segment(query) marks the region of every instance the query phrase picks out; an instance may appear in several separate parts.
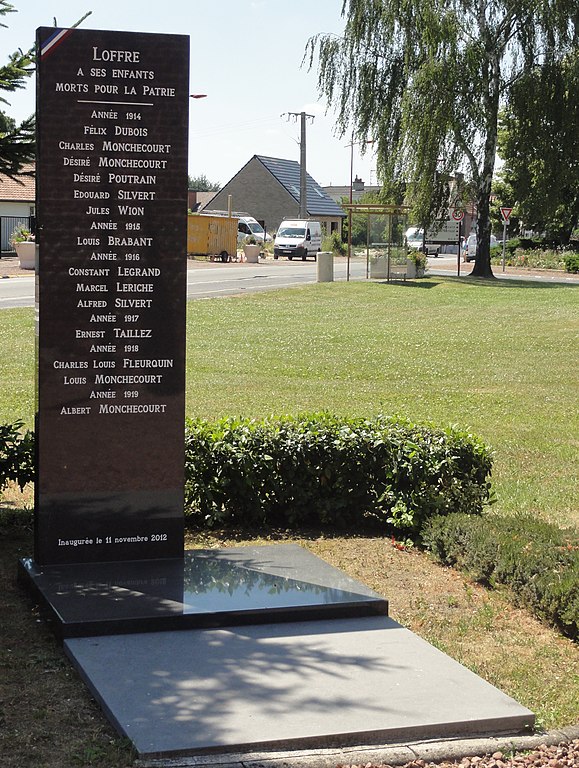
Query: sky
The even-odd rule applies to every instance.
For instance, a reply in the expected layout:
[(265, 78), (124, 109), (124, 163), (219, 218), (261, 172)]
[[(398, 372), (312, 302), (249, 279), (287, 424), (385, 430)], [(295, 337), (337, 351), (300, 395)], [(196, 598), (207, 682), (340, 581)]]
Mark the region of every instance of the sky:
[[(18, 48), (27, 49), (34, 41), (36, 27), (43, 26), (71, 26), (89, 9), (93, 12), (82, 24), (83, 29), (95, 29), (190, 35), (190, 92), (207, 94), (207, 98), (190, 100), (189, 174), (193, 176), (204, 175), (212, 182), (224, 185), (256, 154), (300, 161), (299, 122), (281, 114), (305, 112), (315, 117), (306, 124), (307, 172), (321, 185), (349, 185), (351, 153), (348, 137), (337, 138), (335, 120), (317, 92), (317, 72), (301, 65), (308, 39), (318, 33), (339, 34), (344, 26), (341, 13), (342, 0), (205, 0), (166, 0), (157, 4), (140, 0), (10, 0), (17, 10), (2, 19), (8, 28), (0, 28), (0, 63), (5, 63), (9, 54)], [(32, 77), (25, 91), (3, 94), (10, 103), (2, 109), (18, 121), (33, 113), (35, 106), (35, 83)], [(375, 162), (369, 150), (363, 158), (354, 146), (353, 172), (369, 184), (376, 184)]]

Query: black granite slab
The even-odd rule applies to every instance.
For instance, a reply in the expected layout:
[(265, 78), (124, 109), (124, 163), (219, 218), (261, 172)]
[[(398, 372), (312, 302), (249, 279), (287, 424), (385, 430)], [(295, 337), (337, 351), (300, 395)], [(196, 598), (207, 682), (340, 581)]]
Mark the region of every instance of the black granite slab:
[(180, 558), (184, 547), (183, 501), (184, 443), (188, 113), (189, 103), (189, 36), (43, 27), (37, 29), (37, 242), (40, 248), (37, 275), (37, 382), (35, 516), (35, 561), (47, 565), (93, 562)]
[(57, 636), (64, 638), (196, 628), (212, 628), (236, 625), (377, 615), (387, 615), (389, 601), (297, 545), (272, 545), (272, 546), (186, 551), (181, 559), (73, 564), (41, 566), (29, 557), (20, 561), (19, 576), (41, 605)]

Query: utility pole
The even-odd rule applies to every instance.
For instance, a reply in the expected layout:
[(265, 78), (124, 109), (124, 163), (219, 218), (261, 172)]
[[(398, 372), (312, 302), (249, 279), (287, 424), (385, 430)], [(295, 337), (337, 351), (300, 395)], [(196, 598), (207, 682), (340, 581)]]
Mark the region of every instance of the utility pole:
[(301, 113), (285, 113), (280, 116), (287, 116), (288, 122), (291, 117), (296, 123), (299, 116), (301, 129), (300, 134), (300, 201), (299, 218), (304, 219), (308, 218), (307, 199), (306, 166), (306, 121), (309, 117), (313, 123), (314, 117), (302, 111)]

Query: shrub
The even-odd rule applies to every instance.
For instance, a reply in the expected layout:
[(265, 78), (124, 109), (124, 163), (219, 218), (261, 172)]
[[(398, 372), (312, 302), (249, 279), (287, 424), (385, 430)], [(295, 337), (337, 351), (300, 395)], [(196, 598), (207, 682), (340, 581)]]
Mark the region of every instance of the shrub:
[(186, 512), (196, 524), (212, 527), (228, 525), (263, 526), (327, 526), (358, 531), (363, 526), (415, 536), (429, 516), (460, 511), (469, 514), (479, 514), (490, 499), (491, 458), (489, 449), (473, 436), (453, 428), (445, 430), (379, 416), (373, 419), (342, 419), (323, 413), (294, 418), (290, 417), (272, 418), (261, 421), (225, 419), (211, 424), (203, 420), (188, 421), (186, 432)]
[(575, 639), (579, 636), (579, 537), (576, 531), (562, 530), (552, 524), (527, 518), (504, 518), (496, 516), (470, 517), (463, 514), (452, 514), (444, 518), (438, 516), (427, 521), (422, 532), (422, 542), (441, 562), (463, 568), (475, 579), (488, 586), (505, 585), (512, 591), (515, 602), (529, 609), (539, 617), (557, 626), (563, 634)]
[(0, 424), (0, 491), (4, 488), (9, 480), (18, 483), (21, 489), (29, 482), (34, 480), (35, 467), (34, 456), (34, 434), (29, 431), (22, 433), (23, 422), (18, 421), (13, 424)]
[(10, 245), (14, 248), (16, 244), (24, 242), (35, 242), (35, 237), (31, 231), (22, 224), (16, 227), (13, 231), (10, 236)]
[(343, 256), (347, 254), (347, 244), (342, 241), (340, 234), (336, 230), (329, 235), (325, 236), (322, 242), (322, 251), (330, 251), (337, 255)]
[(572, 252), (565, 255), (564, 259), (564, 263), (566, 272), (571, 273), (579, 273), (579, 252)]
[[(564, 253), (559, 250), (534, 248), (536, 249), (525, 249), (518, 247), (513, 251), (507, 247), (505, 251), (505, 262), (507, 266), (520, 267), (524, 267), (534, 269), (547, 269), (562, 270), (564, 267)], [(494, 246), (491, 250), (491, 262), (494, 264), (502, 264), (502, 246)]]

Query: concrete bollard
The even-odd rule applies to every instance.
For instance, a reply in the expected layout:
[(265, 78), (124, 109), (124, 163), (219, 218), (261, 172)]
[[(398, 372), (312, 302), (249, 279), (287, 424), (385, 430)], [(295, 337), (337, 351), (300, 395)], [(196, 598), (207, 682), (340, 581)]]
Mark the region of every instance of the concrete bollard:
[(334, 278), (334, 261), (332, 252), (317, 252), (317, 282), (333, 282)]

